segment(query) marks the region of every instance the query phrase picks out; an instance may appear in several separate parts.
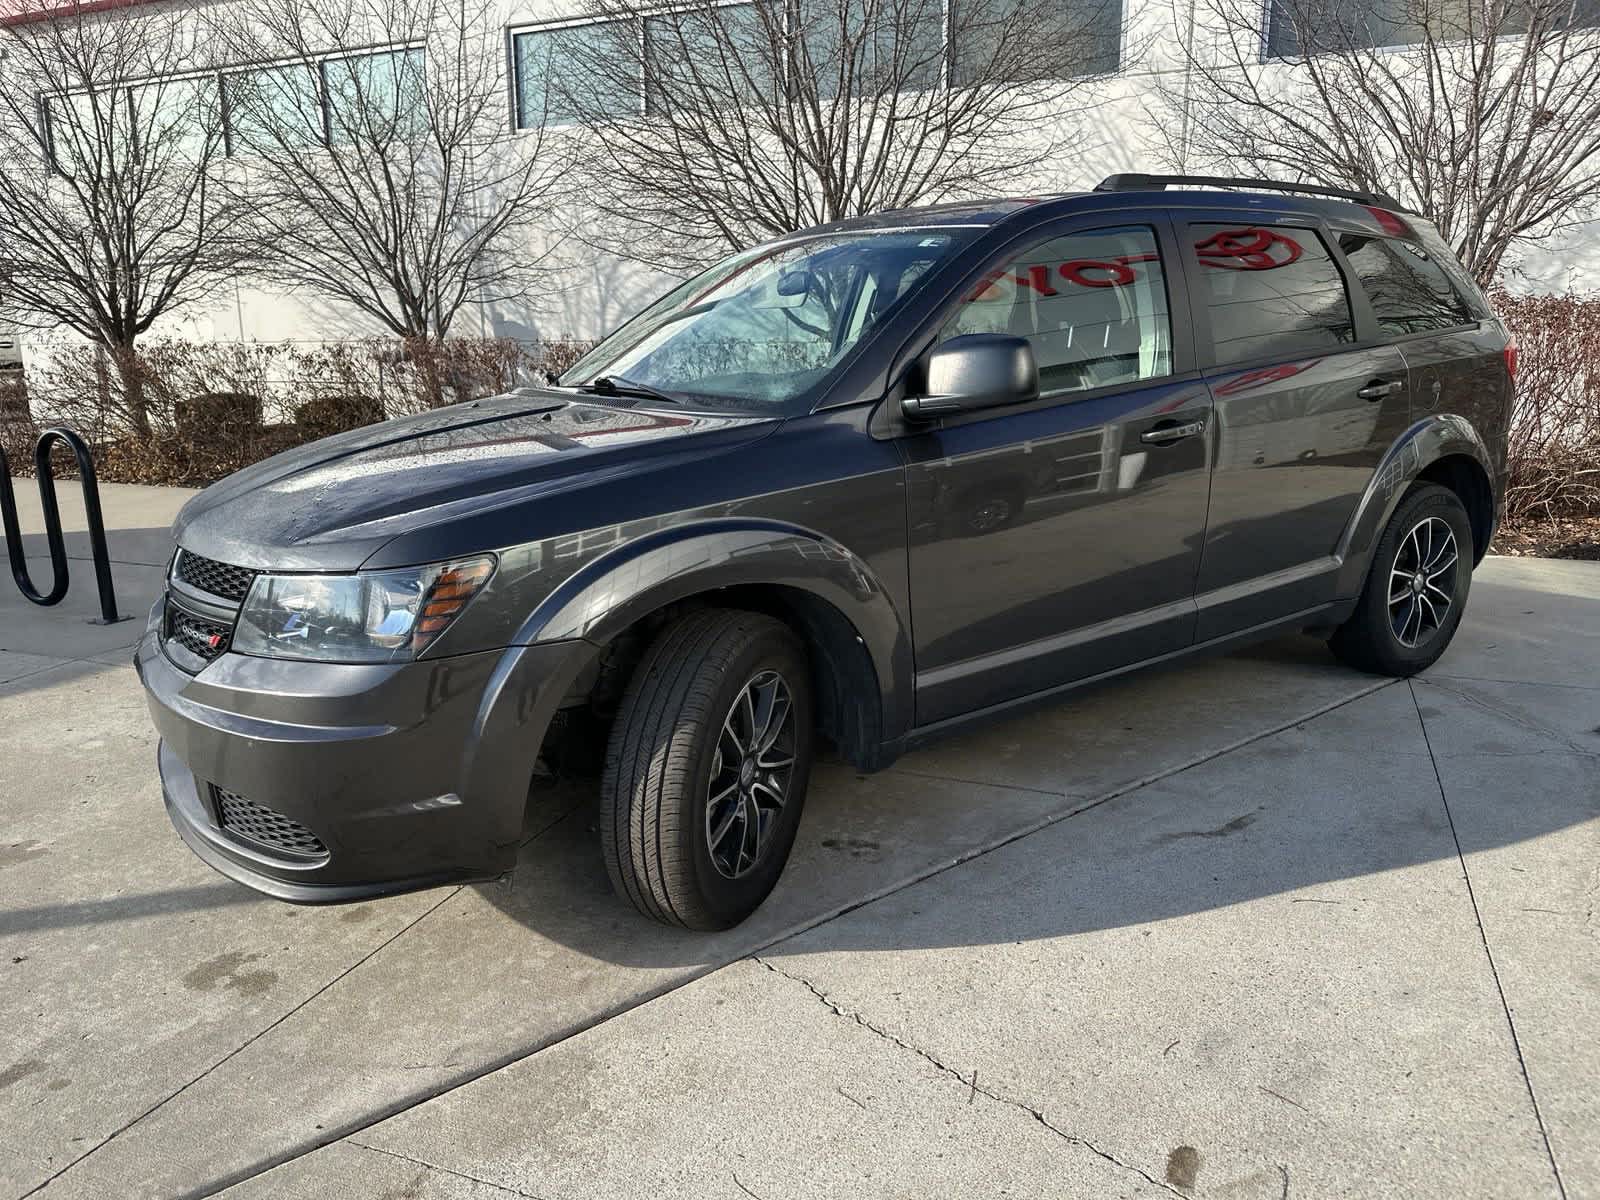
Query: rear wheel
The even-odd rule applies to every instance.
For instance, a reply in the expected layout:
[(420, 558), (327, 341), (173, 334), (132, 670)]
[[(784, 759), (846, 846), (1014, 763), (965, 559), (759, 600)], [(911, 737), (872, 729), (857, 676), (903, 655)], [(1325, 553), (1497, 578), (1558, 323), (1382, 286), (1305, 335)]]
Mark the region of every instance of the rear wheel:
[(1433, 664), (1447, 648), (1462, 618), (1470, 587), (1474, 550), (1470, 519), (1455, 492), (1436, 484), (1413, 485), (1396, 510), (1376, 548), (1366, 584), (1353, 616), (1334, 632), (1329, 644), (1338, 657), (1356, 668), (1379, 674), (1409, 676)]
[(738, 923), (757, 908), (776, 883), (793, 844), (808, 781), (812, 746), (812, 701), (809, 668), (803, 645), (785, 624), (761, 614), (724, 610), (691, 613), (666, 628), (651, 646), (630, 680), (610, 738), (602, 784), (602, 849), (614, 888), (640, 911), (660, 921), (699, 930), (723, 929)]

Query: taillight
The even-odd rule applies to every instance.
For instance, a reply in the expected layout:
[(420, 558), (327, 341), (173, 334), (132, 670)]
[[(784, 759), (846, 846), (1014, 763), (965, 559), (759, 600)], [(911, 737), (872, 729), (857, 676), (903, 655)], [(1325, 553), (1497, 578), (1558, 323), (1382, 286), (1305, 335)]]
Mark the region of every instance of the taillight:
[(1503, 355), (1505, 364), (1509, 377), (1514, 380), (1516, 376), (1518, 365), (1518, 343), (1514, 335), (1508, 335), (1508, 340)]

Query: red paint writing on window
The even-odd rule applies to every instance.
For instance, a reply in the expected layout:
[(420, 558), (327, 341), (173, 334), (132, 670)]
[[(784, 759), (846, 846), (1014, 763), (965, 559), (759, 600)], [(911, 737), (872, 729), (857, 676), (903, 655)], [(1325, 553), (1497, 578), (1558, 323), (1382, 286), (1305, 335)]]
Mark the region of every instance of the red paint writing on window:
[(1233, 270), (1267, 270), (1286, 266), (1298, 260), (1304, 252), (1300, 244), (1291, 238), (1266, 228), (1246, 228), (1220, 231), (1195, 244), (1196, 255), (1203, 265)]

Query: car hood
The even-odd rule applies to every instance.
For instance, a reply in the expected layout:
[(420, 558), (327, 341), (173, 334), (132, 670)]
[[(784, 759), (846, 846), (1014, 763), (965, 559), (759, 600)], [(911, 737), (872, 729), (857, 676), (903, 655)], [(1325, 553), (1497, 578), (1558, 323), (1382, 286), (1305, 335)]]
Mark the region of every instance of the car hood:
[[(180, 512), (172, 532), (185, 551), (255, 569), (339, 571), (355, 569), (395, 542), (381, 565), (423, 560), (405, 557), (405, 543), (421, 547), (440, 540), (415, 535), (448, 523), (461, 523), (464, 541), (442, 552), (445, 557), (497, 548), (473, 543), (506, 523), (480, 520), (486, 512), (540, 504), (541, 498), (643, 475), (688, 456), (714, 453), (757, 439), (778, 426), (774, 418), (633, 408), (578, 401), (555, 391), (527, 390), (375, 424), (289, 450), (236, 473), (197, 494)], [(580, 514), (566, 514), (575, 529), (586, 526)]]

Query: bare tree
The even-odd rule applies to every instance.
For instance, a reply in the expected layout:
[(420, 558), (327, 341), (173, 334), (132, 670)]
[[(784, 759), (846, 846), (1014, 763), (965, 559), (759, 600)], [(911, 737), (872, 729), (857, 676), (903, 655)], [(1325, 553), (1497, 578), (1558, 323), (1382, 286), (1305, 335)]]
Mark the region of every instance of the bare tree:
[(1121, 4), (1114, 0), (765, 0), (731, 4), (700, 0), (687, 7), (661, 7), (644, 0), (589, 0), (584, 24), (518, 35), (519, 115), (530, 123), (585, 125), (593, 202), (623, 234), (604, 245), (650, 264), (680, 271), (726, 250), (816, 223), (924, 202), (1014, 192), (1051, 165), (1060, 143), (1052, 120), (1087, 78), (1117, 69), (1122, 45)]
[(1183, 170), (1260, 175), (1389, 192), (1432, 218), (1466, 267), (1485, 285), (1494, 279), (1511, 248), (1547, 239), (1587, 217), (1600, 195), (1600, 10), (1594, 0), (1386, 0), (1367, 6), (1348, 0), (1272, 0), (1264, 41), (1260, 0), (1196, 0), (1214, 37), (1186, 45), (1184, 71), (1162, 77), (1163, 106), (1155, 127), (1169, 158)]
[(105, 351), (123, 386), (101, 390), (113, 413), (141, 437), (151, 428), (135, 345), (157, 319), (205, 296), (241, 263), (245, 250), (236, 233), (243, 206), (219, 178), (224, 143), (215, 76), (206, 74), (207, 42), (179, 8), (111, 9), (95, 13), (77, 5), (0, 20), (0, 302), (15, 321), (32, 326), (67, 327)]
[(506, 137), (503, 32), (486, 0), (256, 0), (238, 6), (227, 40), (236, 61), (257, 63), (225, 77), (231, 136), (258, 207), (257, 228), (270, 278), (349, 304), (401, 338), (443, 339), (464, 307), (524, 298), (539, 278), (543, 262), (524, 235), (541, 224), (553, 200), (561, 172), (538, 129), (518, 139)]

